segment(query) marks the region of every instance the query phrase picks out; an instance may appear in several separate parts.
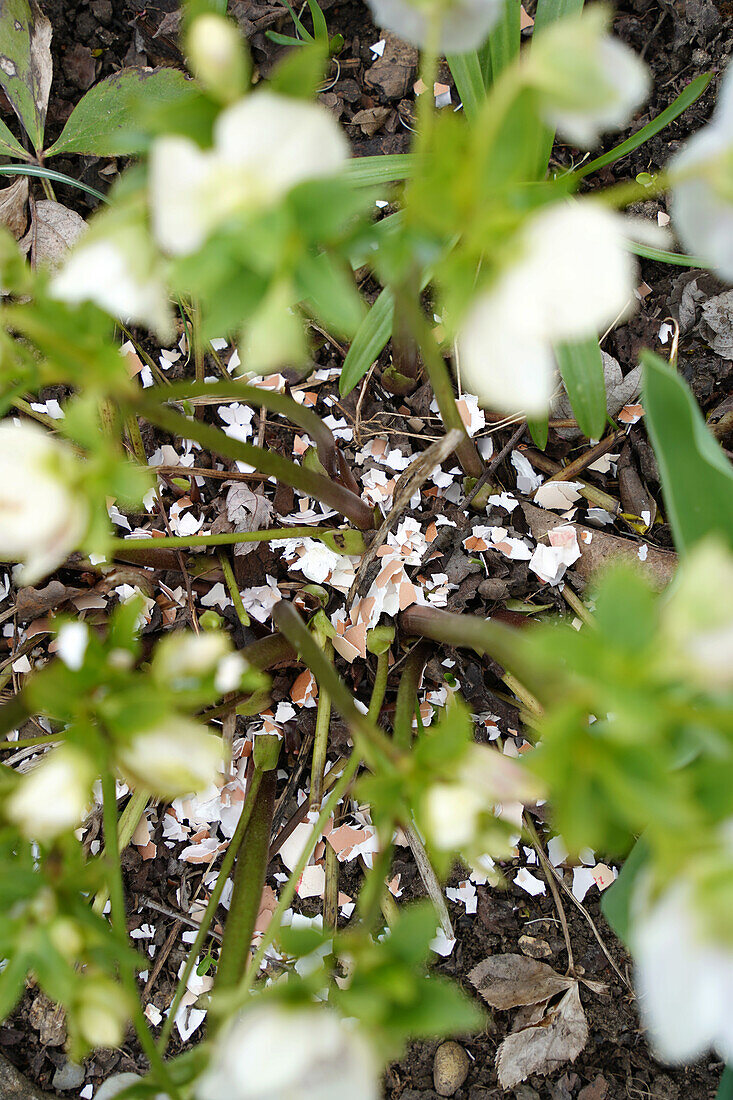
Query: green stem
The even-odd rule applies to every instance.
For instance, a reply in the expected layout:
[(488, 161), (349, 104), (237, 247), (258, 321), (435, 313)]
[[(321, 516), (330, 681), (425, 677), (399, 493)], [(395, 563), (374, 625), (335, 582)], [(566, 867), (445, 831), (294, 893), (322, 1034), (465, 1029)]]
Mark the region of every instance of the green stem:
[[(319, 806), (323, 796), (323, 787), (324, 773), (328, 747), (331, 716), (331, 700), (326, 690), (322, 687), (319, 692), (312, 758), (311, 777), (311, 801), (314, 806)], [(326, 638), (323, 652), (326, 660), (331, 660), (333, 651), (330, 641)]]
[(216, 990), (223, 992), (236, 988), (242, 980), (250, 954), (256, 919), (260, 908), (266, 873), (277, 782), (276, 770), (272, 769), (263, 774), (241, 850), (237, 857), (234, 876), (234, 886), (229, 913), (226, 921), (216, 979)]
[[(489, 655), (503, 666), (511, 668), (513, 672), (529, 679), (543, 689), (552, 689), (552, 680), (543, 674), (527, 656), (519, 631), (500, 623), (468, 615), (458, 615), (428, 607), (414, 606), (401, 613), (400, 619), (401, 627), (407, 635), (422, 636), (449, 646), (471, 648), (482, 654)], [(526, 688), (522, 688), (524, 702), (533, 713), (542, 714), (542, 707), (539, 702)], [(512, 683), (519, 683), (513, 676)]]
[(349, 787), (361, 763), (360, 755), (354, 751), (348, 761), (340, 777), (332, 789), (312, 829), (310, 837), (280, 894), (280, 899), (269, 924), (238, 988), (237, 1000), (241, 1003), (247, 999), (253, 981), (258, 972), (266, 951), (273, 941), (277, 933), (284, 913), (290, 907), (300, 878), (333, 811)]
[(223, 858), (216, 882), (212, 890), (195, 939), (178, 982), (169, 1012), (158, 1040), (158, 1050), (162, 1055), (167, 1047), (181, 1001), (186, 990), (188, 981), (207, 937), (222, 895), (224, 888), (250, 820), (263, 775), (260, 770), (255, 769), (243, 808), (233, 836)]
[(250, 619), (244, 607), (242, 599), (231, 564), (227, 555), (221, 552), (218, 556), (221, 567), (224, 574), (225, 581), (238, 618), (241, 625), (248, 628), (250, 624)]
[(405, 297), (398, 300), (397, 305), (404, 313), (406, 319), (421, 350), (425, 369), (433, 391), (442, 421), (446, 430), (455, 429), (461, 431), (462, 439), (455, 449), (455, 453), (466, 475), (470, 477), (481, 477), (484, 466), (473, 441), (467, 432), (458, 410), (452, 381), (446, 364), (431, 327), (424, 315), (419, 303), (411, 298)]
[(429, 646), (424, 642), (420, 642), (415, 645), (407, 656), (398, 689), (393, 724), (393, 740), (402, 750), (409, 750), (413, 734), (413, 717), (421, 675), (429, 653)]
[(12, 164), (0, 166), (0, 175), (24, 175), (38, 178), (42, 180), (59, 182), (83, 191), (103, 202), (110, 203), (104, 194), (92, 187), (57, 171), (32, 165), (20, 165)]
[(377, 668), (367, 717), (372, 723), (377, 724), (386, 692), (389, 669), (389, 650), (386, 650), (377, 656)]
[(330, 547), (338, 552), (338, 541), (339, 531), (335, 529), (319, 528), (302, 526), (298, 527), (286, 527), (247, 532), (237, 532), (212, 535), (166, 536), (147, 538), (112, 538), (106, 543), (112, 552), (128, 551), (136, 546), (148, 546), (158, 549), (177, 549), (193, 547), (209, 547), (235, 545), (239, 543), (265, 542), (276, 540), (300, 539), (310, 537), (326, 542)]
[(178, 1100), (180, 1094), (167, 1069), (155, 1044), (141, 1006), (134, 969), (127, 964), (128, 940), (124, 894), (118, 840), (118, 827), (115, 776), (112, 761), (108, 760), (101, 774), (103, 802), (103, 820), (105, 844), (105, 859), (108, 869), (112, 927), (123, 951), (124, 962), (119, 969), (131, 999), (133, 1023), (144, 1054), (148, 1058), (153, 1075), (157, 1083), (166, 1090), (172, 1100)]
[(142, 412), (150, 422), (178, 437), (194, 439), (212, 452), (250, 464), (262, 473), (300, 490), (334, 508), (349, 519), (361, 530), (370, 530), (374, 528), (374, 516), (370, 506), (354, 493), (327, 477), (295, 464), (272, 451), (232, 439), (219, 429), (202, 422), (194, 422), (170, 409), (159, 406), (146, 407)]

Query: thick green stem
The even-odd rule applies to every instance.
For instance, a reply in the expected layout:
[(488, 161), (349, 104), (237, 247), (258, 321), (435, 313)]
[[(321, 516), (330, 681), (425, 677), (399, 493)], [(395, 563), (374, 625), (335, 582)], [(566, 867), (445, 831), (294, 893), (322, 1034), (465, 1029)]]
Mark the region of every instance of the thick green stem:
[(252, 815), (235, 865), (233, 894), (225, 927), (216, 980), (217, 991), (224, 992), (238, 986), (244, 974), (250, 954), (256, 919), (260, 908), (266, 873), (277, 782), (276, 769), (263, 774), (259, 789), (254, 800)]
[(161, 1054), (165, 1052), (180, 1004), (187, 987), (187, 983), (206, 939), (217, 910), (223, 890), (248, 826), (263, 775), (261, 771), (255, 769), (251, 785), (233, 836), (223, 858), (216, 882), (210, 896), (196, 937), (179, 980), (170, 1009), (158, 1041), (158, 1049)]
[[(489, 655), (516, 675), (529, 679), (541, 689), (552, 687), (552, 680), (547, 678), (526, 655), (519, 632), (502, 624), (468, 615), (459, 615), (424, 606), (415, 606), (403, 612), (400, 617), (400, 624), (405, 634), (425, 637), (449, 646), (472, 648), (480, 653)], [(542, 714), (542, 706), (526, 688), (522, 688), (522, 700), (534, 714)], [(513, 676), (513, 683), (519, 683)]]
[(168, 1071), (156, 1046), (141, 1007), (134, 970), (127, 964), (128, 937), (126, 925), (126, 915), (118, 838), (118, 826), (115, 775), (112, 761), (108, 760), (101, 774), (103, 805), (103, 820), (105, 844), (105, 858), (109, 873), (109, 886), (112, 926), (123, 951), (124, 962), (120, 966), (121, 976), (130, 998), (133, 1023), (144, 1054), (148, 1058), (153, 1076), (158, 1084), (165, 1089), (171, 1100), (178, 1100), (180, 1094)]
[(408, 297), (400, 297), (396, 307), (404, 311), (405, 317), (420, 347), (426, 372), (432, 387), (441, 418), (446, 430), (455, 429), (461, 431), (462, 441), (456, 446), (455, 453), (466, 475), (470, 477), (481, 477), (484, 466), (473, 441), (466, 431), (457, 406), (453, 385), (448, 369), (431, 327), (424, 315), (418, 302)]
[(299, 539), (310, 537), (321, 540), (337, 552), (343, 551), (344, 547), (348, 553), (359, 553), (360, 540), (361, 536), (353, 531), (302, 526), (265, 529), (257, 531), (224, 533), (216, 535), (166, 536), (148, 538), (113, 538), (108, 541), (107, 545), (112, 553), (128, 552), (139, 547), (149, 546), (155, 549), (178, 549), (198, 547), (212, 547), (278, 540)]
[(250, 619), (244, 607), (242, 599), (230, 561), (225, 553), (218, 554), (220, 565), (221, 565), (228, 591), (233, 603), (235, 611), (241, 625), (247, 627), (250, 625)]
[(371, 507), (357, 495), (327, 477), (291, 462), (275, 452), (233, 439), (217, 428), (202, 422), (192, 422), (187, 417), (161, 406), (146, 407), (142, 412), (150, 422), (178, 437), (194, 439), (212, 452), (247, 463), (266, 476), (272, 476), (283, 483), (290, 485), (334, 508), (349, 519), (361, 530), (371, 530), (374, 526), (374, 517)]
[(377, 724), (386, 692), (389, 669), (389, 650), (386, 650), (377, 656), (377, 668), (367, 717), (372, 723)]
[(424, 666), (429, 654), (429, 646), (424, 642), (420, 642), (415, 645), (407, 656), (398, 689), (393, 725), (393, 740), (402, 750), (407, 750), (412, 742), (413, 726), (413, 717), (420, 680)]

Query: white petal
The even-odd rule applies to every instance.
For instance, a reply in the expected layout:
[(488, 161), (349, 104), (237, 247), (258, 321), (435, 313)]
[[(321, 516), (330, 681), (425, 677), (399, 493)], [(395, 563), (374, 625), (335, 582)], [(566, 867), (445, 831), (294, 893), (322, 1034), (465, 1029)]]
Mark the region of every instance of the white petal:
[[(210, 197), (216, 186), (217, 167), (210, 154), (202, 151), (189, 139), (177, 136), (164, 136), (153, 143), (150, 158), (150, 193), (154, 236), (161, 248), (170, 255), (185, 255), (195, 251), (201, 246), (215, 223), (213, 204)], [(225, 178), (222, 172), (222, 187)]]
[[(733, 282), (733, 203), (718, 193), (706, 178), (691, 178), (674, 186), (671, 205), (672, 223), (684, 247), (690, 252), (701, 256), (721, 278)], [(694, 135), (670, 165), (670, 172), (694, 172), (696, 166), (725, 154), (733, 161), (733, 107), (726, 104), (721, 117), (727, 119), (730, 115), (730, 133), (713, 123)], [(728, 78), (725, 84), (733, 87), (733, 80)]]
[(457, 339), (462, 381), (466, 388), (478, 396), (482, 404), (498, 411), (510, 413), (523, 412), (527, 415), (540, 415), (548, 408), (554, 385), (555, 366), (549, 341), (536, 334), (531, 319), (533, 303), (523, 297), (519, 297), (509, 289), (501, 288), (477, 299), (467, 316)]
[[(460, 53), (481, 47), (503, 8), (500, 0), (453, 0), (446, 10), (442, 25), (438, 47), (441, 54)], [(425, 48), (428, 44), (428, 19), (425, 10), (427, 6), (424, 2), (411, 0), (368, 0), (374, 21), (379, 27), (389, 30), (419, 48)]]

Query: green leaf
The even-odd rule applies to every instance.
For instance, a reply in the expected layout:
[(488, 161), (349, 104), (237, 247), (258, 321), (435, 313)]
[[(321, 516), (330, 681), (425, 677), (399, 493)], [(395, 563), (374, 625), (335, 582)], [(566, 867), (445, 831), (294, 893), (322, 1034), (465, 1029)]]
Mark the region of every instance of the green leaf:
[(384, 288), (365, 317), (355, 335), (344, 362), (339, 382), (340, 393), (344, 397), (355, 387), (384, 349), (391, 336), (394, 313), (394, 294), (389, 288)]
[(617, 161), (638, 148), (672, 122), (699, 98), (708, 86), (712, 78), (713, 73), (704, 73), (692, 80), (674, 100), (661, 113), (626, 140), (605, 153), (578, 168), (573, 174), (574, 178), (581, 179), (589, 174)]
[(414, 173), (418, 158), (413, 154), (390, 154), (392, 155), (360, 157), (350, 160), (346, 167), (345, 174), (350, 181), (359, 186), (369, 186), (402, 181), (410, 178)]
[(648, 350), (641, 355), (644, 371), (644, 403), (647, 425), (658, 463), (667, 513), (679, 553), (687, 553), (698, 542), (709, 535), (723, 536), (733, 550), (733, 468), (709, 431), (691, 391), (682, 378), (661, 359)]
[(476, 118), (479, 109), (486, 97), (486, 90), (479, 55), (475, 50), (465, 53), (448, 55), (447, 60), (457, 88), (466, 116), (470, 120)]
[(328, 253), (324, 252), (317, 255), (306, 253), (299, 262), (295, 274), (297, 290), (307, 309), (313, 312), (326, 327), (337, 335), (350, 339), (358, 330), (365, 317), (365, 308), (356, 286), (350, 269)]
[(24, 159), (30, 159), (30, 154), (22, 146), (2, 120), (0, 120), (0, 155), (8, 155)]
[(547, 444), (549, 428), (549, 419), (547, 416), (543, 418), (528, 419), (528, 427), (533, 440), (540, 450), (544, 450)]
[(707, 266), (706, 261), (700, 258), (656, 248), (636, 242), (628, 241), (627, 246), (631, 252), (640, 257), (647, 259), (672, 265), (694, 268)]
[[(566, 17), (575, 14), (582, 12), (584, 0), (538, 0), (533, 33), (533, 41), (545, 28)], [(548, 167), (555, 136), (554, 130), (542, 124), (537, 139), (537, 155), (536, 178), (543, 178)]]
[(575, 417), (582, 432), (589, 438), (599, 439), (605, 425), (607, 414), (607, 403), (602, 359), (598, 342), (594, 336), (580, 342), (559, 344), (554, 350)]
[(53, 69), (50, 48), (52, 30), (51, 25), (34, 0), (5, 0), (0, 6), (0, 84), (37, 152), (43, 148), (43, 138), (47, 107)]
[(520, 0), (505, 0), (503, 14), (490, 33), (486, 42), (479, 52), (479, 58), (482, 69), (484, 84), (487, 89), (494, 83), (502, 72), (515, 58), (519, 53), (521, 38), (520, 14), (521, 10)]
[(716, 1096), (716, 1100), (733, 1100), (733, 1066), (727, 1065), (723, 1071)]
[(648, 846), (643, 839), (639, 839), (631, 850), (616, 881), (602, 895), (601, 908), (605, 918), (619, 939), (628, 945), (629, 933), (631, 922), (631, 899), (638, 876), (648, 864), (650, 852)]
[(152, 107), (173, 105), (190, 96), (191, 84), (182, 73), (167, 67), (146, 72), (130, 68), (121, 70), (91, 88), (76, 106), (57, 141), (46, 152), (47, 157), (63, 153), (91, 154), (101, 156), (130, 155), (143, 152), (149, 141), (141, 126), (140, 108), (144, 106), (147, 112)]

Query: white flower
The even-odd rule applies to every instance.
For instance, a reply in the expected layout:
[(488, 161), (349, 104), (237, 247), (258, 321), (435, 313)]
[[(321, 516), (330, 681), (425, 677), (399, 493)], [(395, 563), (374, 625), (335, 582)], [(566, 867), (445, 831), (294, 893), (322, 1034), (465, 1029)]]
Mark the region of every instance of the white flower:
[(172, 255), (185, 255), (197, 250), (216, 227), (229, 216), (240, 211), (257, 212), (277, 203), (297, 183), (335, 173), (348, 157), (348, 142), (327, 108), (266, 91), (251, 94), (220, 113), (214, 128), (214, 148), (205, 152), (187, 138), (167, 135), (154, 141), (150, 161), (150, 197), (155, 237), (164, 251)]
[(89, 512), (87, 501), (75, 487), (82, 465), (70, 448), (36, 425), (6, 421), (0, 424), (0, 560), (25, 563), (18, 576), (24, 585), (35, 583), (63, 562), (69, 554), (79, 546), (88, 528)]
[[(534, 800), (538, 797), (538, 783), (520, 763), (485, 745), (471, 744), (462, 758), (455, 779), (432, 784), (426, 793), (424, 805), (424, 822), (432, 845), (444, 851), (470, 850), (477, 844), (485, 844), (488, 838), (482, 831), (486, 823), (482, 820), (497, 807)], [(511, 848), (505, 841), (505, 832), (491, 825), (489, 842), (493, 844), (492, 854), (500, 855)]]
[(188, 718), (176, 716), (168, 719), (161, 725), (135, 734), (130, 741), (118, 748), (117, 756), (120, 767), (135, 785), (139, 785), (164, 798), (171, 799), (181, 795), (201, 792), (216, 781), (223, 758), (222, 739), (205, 731), (204, 727)]
[(92, 1048), (112, 1048), (120, 1045), (124, 1038), (129, 1015), (127, 998), (121, 988), (111, 980), (103, 977), (97, 977), (81, 981), (78, 1003), (74, 1006), (72, 1020), (82, 1039)]
[(380, 1094), (378, 1065), (373, 1052), (363, 1037), (332, 1011), (324, 1008), (291, 1009), (270, 1005), (255, 1008), (236, 1019), (217, 1041), (210, 1066), (195, 1088), (195, 1100), (344, 1100), (376, 1100)]
[(87, 757), (79, 750), (70, 745), (64, 745), (47, 753), (33, 770), (24, 775), (5, 803), (5, 812), (25, 836), (40, 841), (51, 840), (59, 834), (78, 825), (85, 813), (90, 800), (91, 788), (95, 773)]
[(673, 185), (671, 209), (674, 227), (682, 243), (690, 252), (700, 255), (721, 278), (733, 283), (733, 64), (730, 64), (722, 81), (715, 111), (709, 124), (693, 136), (668, 166), (671, 173), (691, 176)]
[(642, 1016), (660, 1056), (669, 1063), (691, 1062), (712, 1048), (726, 1061), (733, 1062), (733, 945), (715, 940), (703, 931), (690, 883), (681, 877), (650, 903), (647, 881), (643, 881), (637, 889), (631, 931), (631, 945), (635, 960), (636, 982)]
[(156, 647), (153, 662), (153, 672), (157, 681), (168, 686), (175, 691), (184, 691), (199, 686), (202, 680), (214, 674), (220, 661), (232, 650), (226, 634), (219, 631), (203, 632), (197, 635), (190, 631), (178, 631), (162, 639)]
[(429, 47), (431, 7), (435, 13), (436, 19), (440, 19), (437, 47), (439, 52), (445, 54), (466, 52), (480, 47), (500, 15), (503, 7), (501, 0), (367, 0), (376, 26), (390, 31), (419, 48)]
[(546, 412), (553, 392), (555, 369), (552, 345), (565, 341), (579, 341), (594, 335), (620, 317), (632, 305), (637, 266), (624, 244), (622, 217), (590, 201), (554, 204), (529, 217), (520, 231), (518, 261), (499, 275), (497, 281), (474, 301), (457, 336), (463, 385), (478, 395), (483, 404), (500, 411), (538, 416)]
[(111, 235), (107, 237), (86, 238), (69, 255), (62, 268), (51, 280), (51, 293), (55, 297), (74, 305), (89, 301), (126, 323), (131, 321), (151, 328), (165, 341), (172, 336), (171, 310), (165, 285), (153, 262), (149, 262), (150, 245), (143, 233), (130, 227), (125, 230), (125, 235)]
[(197, 17), (192, 24), (187, 39), (187, 53), (190, 66), (199, 81), (220, 100), (230, 102), (243, 93), (247, 74), (247, 64), (241, 36), (235, 24), (228, 19), (211, 11)]
[(623, 128), (648, 95), (651, 84), (649, 70), (631, 49), (607, 33), (610, 17), (607, 9), (597, 6), (588, 9), (580, 16), (560, 20), (535, 37), (525, 68), (525, 76), (539, 94), (540, 109), (547, 123), (573, 144), (585, 148), (596, 145), (605, 131)]
[(243, 657), (238, 652), (229, 652), (218, 663), (215, 676), (215, 687), (217, 691), (223, 694), (234, 691), (239, 687), (243, 675), (247, 669), (247, 665)]
[[(665, 669), (673, 675), (678, 674), (706, 689), (733, 689), (733, 556), (722, 541), (707, 540), (700, 544), (683, 561), (662, 607), (661, 622), (663, 637), (671, 643), (670, 648), (662, 651)], [(711, 593), (710, 578), (715, 577), (715, 589)]]

